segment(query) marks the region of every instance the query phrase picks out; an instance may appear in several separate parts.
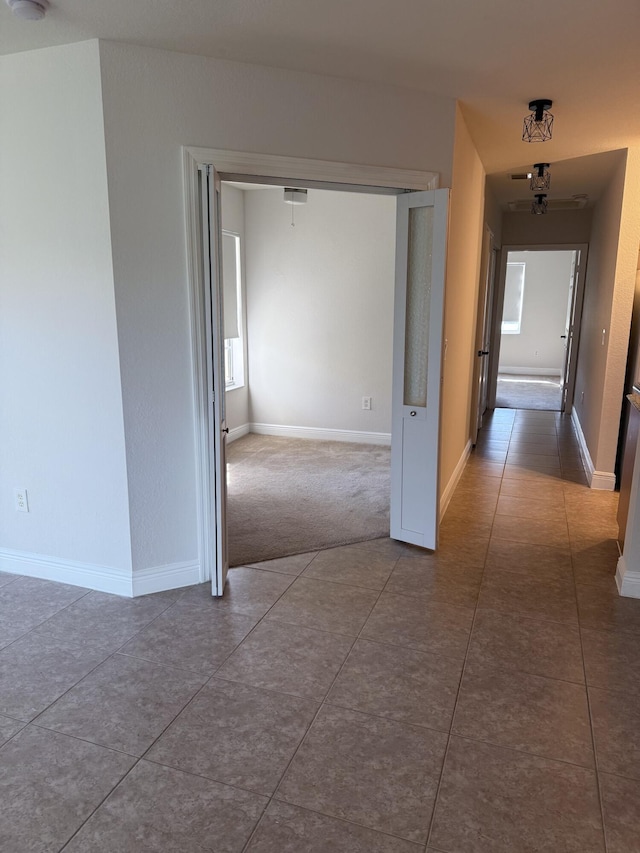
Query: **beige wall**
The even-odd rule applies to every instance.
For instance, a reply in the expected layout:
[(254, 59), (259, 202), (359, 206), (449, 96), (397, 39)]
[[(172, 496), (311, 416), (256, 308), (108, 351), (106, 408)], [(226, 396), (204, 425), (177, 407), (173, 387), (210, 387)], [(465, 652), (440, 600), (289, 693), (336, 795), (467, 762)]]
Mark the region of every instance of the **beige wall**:
[(484, 210), (485, 173), (459, 108), (456, 119), (446, 279), (444, 336), (446, 341), (442, 393), (440, 489), (442, 495), (450, 480), (470, 438), (469, 430), (478, 287)]
[(592, 213), (590, 209), (551, 212), (544, 216), (534, 216), (529, 213), (504, 212), (502, 223), (502, 245), (509, 246), (526, 246), (556, 244), (585, 243), (589, 241)]
[(640, 231), (640, 208), (638, 190), (640, 183), (640, 151), (636, 149), (621, 151), (618, 165), (613, 174), (606, 192), (599, 201), (594, 212), (589, 251), (574, 404), (595, 470), (612, 475), (614, 470), (634, 293)]

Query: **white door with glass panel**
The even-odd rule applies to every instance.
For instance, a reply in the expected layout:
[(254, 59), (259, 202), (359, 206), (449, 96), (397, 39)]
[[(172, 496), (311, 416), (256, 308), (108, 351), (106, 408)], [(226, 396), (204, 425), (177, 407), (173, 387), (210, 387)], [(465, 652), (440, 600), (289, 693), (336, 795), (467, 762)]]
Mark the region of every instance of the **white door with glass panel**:
[(439, 440), (446, 244), (448, 217), (448, 189), (404, 194), (397, 199), (395, 306), (394, 311), (394, 353), (392, 407), (391, 498), (391, 538), (433, 549), (437, 546), (439, 514)]

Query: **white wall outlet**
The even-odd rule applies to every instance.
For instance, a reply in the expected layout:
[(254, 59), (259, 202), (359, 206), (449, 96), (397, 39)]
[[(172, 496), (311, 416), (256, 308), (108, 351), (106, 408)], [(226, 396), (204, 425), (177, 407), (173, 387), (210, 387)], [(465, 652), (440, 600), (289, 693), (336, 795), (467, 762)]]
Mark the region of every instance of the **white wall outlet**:
[(362, 399), (362, 409), (365, 410), (371, 410), (372, 408), (372, 397), (368, 396), (363, 396)]
[(15, 507), (17, 511), (25, 512), (29, 512), (27, 489), (16, 488), (14, 491), (15, 503)]

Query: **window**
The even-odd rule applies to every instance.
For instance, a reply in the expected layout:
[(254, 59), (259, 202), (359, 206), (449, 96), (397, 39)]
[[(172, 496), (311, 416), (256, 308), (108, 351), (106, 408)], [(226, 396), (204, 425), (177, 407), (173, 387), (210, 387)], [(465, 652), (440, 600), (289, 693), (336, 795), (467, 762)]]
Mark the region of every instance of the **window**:
[(222, 231), (222, 275), (224, 319), (224, 361), (226, 390), (230, 390), (244, 386), (244, 360), (242, 332), (243, 327), (242, 318), (241, 260), (240, 239), (239, 235), (226, 231)]
[(524, 291), (525, 273), (526, 262), (508, 262), (506, 270), (505, 293), (501, 330), (502, 334), (520, 334)]

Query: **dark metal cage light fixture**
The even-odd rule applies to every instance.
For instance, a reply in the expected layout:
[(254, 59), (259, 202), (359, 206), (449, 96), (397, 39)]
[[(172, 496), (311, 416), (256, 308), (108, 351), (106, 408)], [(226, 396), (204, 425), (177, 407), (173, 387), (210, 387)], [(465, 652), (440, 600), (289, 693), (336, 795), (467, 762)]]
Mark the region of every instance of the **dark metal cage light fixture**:
[(549, 99), (538, 99), (529, 102), (529, 109), (532, 111), (524, 120), (522, 140), (526, 142), (543, 142), (552, 139), (553, 122), (554, 118), (552, 114), (547, 111), (551, 108), (553, 102)]
[(538, 215), (546, 214), (548, 205), (547, 198), (546, 194), (541, 193), (536, 195), (531, 207), (531, 213)]
[(551, 177), (548, 163), (538, 163), (534, 165), (534, 172), (531, 176), (530, 185), (530, 190), (539, 192), (550, 188), (550, 179)]

